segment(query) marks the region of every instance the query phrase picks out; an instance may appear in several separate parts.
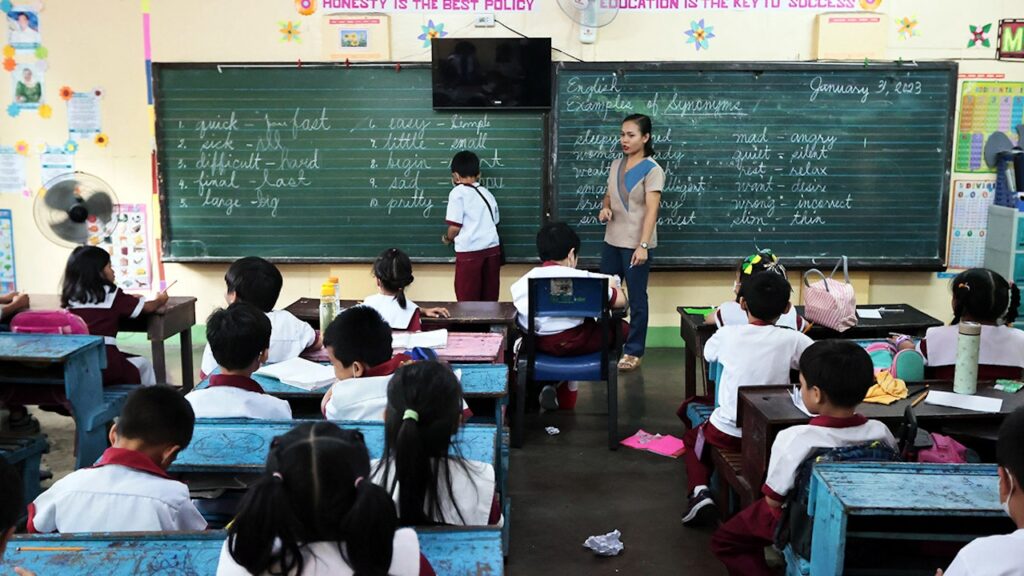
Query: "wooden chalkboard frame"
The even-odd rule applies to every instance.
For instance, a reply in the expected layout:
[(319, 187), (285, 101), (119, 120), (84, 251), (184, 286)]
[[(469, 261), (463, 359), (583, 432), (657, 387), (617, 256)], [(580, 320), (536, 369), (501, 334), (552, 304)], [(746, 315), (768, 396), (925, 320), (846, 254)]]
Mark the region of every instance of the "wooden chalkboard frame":
[[(278, 63), (270, 62), (181, 62), (167, 63), (153, 62), (152, 87), (154, 98), (155, 143), (159, 144), (164, 138), (159, 122), (161, 106), (158, 87), (161, 69), (182, 70), (233, 68), (355, 68), (393, 69), (399, 72), (404, 69), (430, 69), (431, 63), (370, 62), (356, 64), (321, 62)], [(160, 209), (160, 227), (161, 257), (164, 262), (177, 263), (229, 263), (235, 261), (235, 257), (198, 257), (174, 256), (170, 253), (173, 236), (173, 227), (169, 218), (168, 201), (159, 151), (155, 149), (153, 155), (153, 171)], [(374, 262), (372, 257), (267, 257), (267, 260), (277, 263), (361, 263)], [(548, 200), (552, 195), (549, 188), (551, 163), (545, 161), (541, 168), (541, 181), (542, 188), (538, 213), (541, 223), (549, 220)], [(542, 129), (542, 157), (547, 158), (551, 152), (550, 113), (546, 110), (531, 110), (527, 111), (540, 113)], [(454, 255), (450, 257), (413, 257), (413, 262), (453, 264), (455, 260)], [(508, 257), (508, 263), (536, 263), (536, 257)], [(439, 220), (438, 227), (439, 236), (444, 228)], [(500, 114), (502, 109), (490, 109), (487, 111)]]
[[(949, 237), (949, 206), (958, 86), (958, 63), (954, 61), (910, 62), (837, 62), (833, 63), (813, 62), (619, 62), (604, 62), (557, 62), (552, 65), (552, 109), (547, 130), (549, 135), (548, 150), (549, 164), (546, 168), (547, 175), (545, 203), (550, 220), (558, 220), (557, 176), (558, 154), (557, 148), (560, 105), (558, 87), (559, 73), (580, 71), (613, 71), (620, 75), (633, 71), (748, 71), (755, 74), (767, 71), (823, 71), (852, 70), (905, 71), (909, 69), (950, 72), (951, 80), (948, 92), (950, 121), (946, 136), (947, 152), (944, 162), (943, 188), (941, 192), (941, 229), (945, 239), (939, 243), (938, 255), (934, 258), (916, 258), (894, 259), (890, 262), (849, 258), (849, 267), (853, 269), (872, 270), (909, 270), (936, 271), (945, 270)], [(655, 252), (651, 268), (661, 270), (733, 270), (737, 264), (734, 258), (712, 257), (661, 257)], [(834, 257), (827, 260), (787, 258), (785, 263), (792, 268), (832, 267), (835, 263)], [(600, 258), (581, 258), (580, 267), (596, 269)]]

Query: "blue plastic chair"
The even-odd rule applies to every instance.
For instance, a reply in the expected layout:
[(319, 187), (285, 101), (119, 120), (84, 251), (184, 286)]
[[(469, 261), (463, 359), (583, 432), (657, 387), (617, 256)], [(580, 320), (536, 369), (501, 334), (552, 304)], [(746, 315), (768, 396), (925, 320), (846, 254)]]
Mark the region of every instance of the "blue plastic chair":
[[(610, 451), (618, 448), (617, 358), (622, 345), (621, 332), (613, 322), (608, 300), (608, 278), (536, 278), (529, 280), (529, 313), (523, 347), (520, 351), (517, 367), (516, 414), (511, 433), (511, 445), (519, 449), (523, 444), (526, 388), (529, 381), (607, 381), (608, 401), (608, 444)], [(535, 319), (547, 317), (599, 319), (602, 329), (602, 351), (579, 356), (561, 357), (536, 352)]]

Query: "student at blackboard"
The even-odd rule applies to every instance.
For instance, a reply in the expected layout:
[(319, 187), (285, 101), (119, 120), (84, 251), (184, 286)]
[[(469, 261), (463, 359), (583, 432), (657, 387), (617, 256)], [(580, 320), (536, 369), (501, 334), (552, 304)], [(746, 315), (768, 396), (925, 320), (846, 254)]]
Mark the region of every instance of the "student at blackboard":
[[(226, 290), (225, 299), (229, 305), (237, 301), (253, 304), (267, 315), (272, 325), (271, 338), (267, 363), (277, 363), (297, 357), (304, 350), (311, 347), (319, 347), (319, 341), (312, 327), (286, 310), (273, 310), (283, 285), (283, 277), (275, 265), (259, 257), (244, 257), (232, 263), (225, 275)], [(217, 362), (208, 343), (204, 351), (201, 366), (201, 377), (205, 378), (217, 368)]]
[(966, 545), (958, 554), (946, 571), (939, 570), (936, 576), (1013, 576), (1024, 576), (1024, 523), (1024, 425), (1024, 408), (1018, 408), (1006, 418), (1000, 428), (996, 448), (996, 460), (998, 464), (998, 490), (1000, 503), (1006, 513), (1016, 525), (1017, 530), (1009, 534), (980, 538)]
[(444, 307), (420, 308), (405, 296), (405, 290), (414, 280), (410, 258), (398, 248), (389, 248), (380, 254), (374, 263), (373, 270), (379, 293), (365, 298), (362, 304), (377, 310), (393, 330), (407, 330), (416, 331), (421, 330), (421, 314), (430, 317), (450, 317), (449, 311)]
[(618, 364), (619, 371), (630, 371), (638, 368), (644, 355), (648, 321), (648, 302), (647, 289), (650, 266), (650, 250), (657, 246), (656, 222), (665, 178), (664, 170), (653, 160), (652, 121), (647, 115), (635, 114), (625, 118), (621, 124), (620, 141), (624, 156), (613, 160), (608, 178), (608, 186), (598, 218), (607, 224), (600, 266), (601, 273), (626, 278), (630, 304), (630, 333), (625, 343), (623, 355)]
[(449, 195), (446, 216), (447, 230), (441, 240), (446, 244), (454, 243), (456, 256), (455, 271), (455, 293), (458, 301), (497, 301), (500, 287), (501, 248), (497, 228), (500, 218), (497, 202), (490, 191), (477, 183), (480, 176), (480, 161), (477, 155), (470, 151), (460, 151), (453, 157), (450, 166), (454, 186)]
[[(997, 273), (983, 268), (975, 268), (960, 273), (951, 281), (953, 317), (950, 325), (928, 329), (923, 339), (917, 343), (916, 348), (926, 359), (926, 375), (931, 378), (950, 380), (954, 377), (959, 335), (958, 324), (962, 321), (982, 324), (980, 340), (978, 375), (981, 380), (1008, 379), (1020, 379), (1024, 370), (1024, 332), (1013, 327), (1020, 304), (1020, 290)], [(899, 349), (914, 349), (916, 344), (908, 336), (899, 336), (894, 339)]]
[[(749, 256), (738, 264), (733, 288), (735, 299), (723, 303), (713, 312), (707, 315), (705, 319), (705, 324), (713, 324), (719, 327), (731, 324), (748, 324), (747, 314), (739, 304), (743, 281), (755, 274), (767, 271), (779, 274), (785, 278), (786, 270), (779, 262), (779, 258), (768, 249), (763, 249)], [(792, 307), (776, 321), (776, 325), (794, 329), (804, 333), (808, 331), (812, 324), (796, 313), (796, 308)]]

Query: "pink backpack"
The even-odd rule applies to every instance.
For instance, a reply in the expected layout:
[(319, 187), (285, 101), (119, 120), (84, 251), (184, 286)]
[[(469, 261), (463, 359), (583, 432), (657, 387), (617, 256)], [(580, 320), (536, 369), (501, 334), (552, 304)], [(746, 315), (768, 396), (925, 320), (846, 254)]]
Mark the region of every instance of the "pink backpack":
[(40, 334), (85, 335), (89, 334), (88, 326), (82, 318), (66, 310), (26, 310), (13, 317), (11, 323), (11, 331), (15, 333)]
[[(850, 282), (847, 264), (847, 259), (844, 255), (827, 278), (819, 269), (810, 269), (804, 273), (803, 280), (806, 287), (803, 293), (805, 318), (817, 324), (842, 332), (857, 325), (856, 305), (854, 288)], [(843, 281), (833, 278), (841, 265), (843, 270)], [(811, 284), (808, 277), (816, 274), (822, 279)]]
[(968, 449), (963, 445), (951, 437), (940, 434), (932, 433), (933, 447), (919, 451), (917, 455), (917, 461), (924, 463), (968, 463), (967, 453)]

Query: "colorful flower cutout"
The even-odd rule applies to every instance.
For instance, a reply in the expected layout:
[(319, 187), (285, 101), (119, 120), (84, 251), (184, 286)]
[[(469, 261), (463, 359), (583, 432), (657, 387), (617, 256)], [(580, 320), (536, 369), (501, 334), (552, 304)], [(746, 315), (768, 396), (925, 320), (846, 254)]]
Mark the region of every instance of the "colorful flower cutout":
[(873, 11), (878, 10), (883, 0), (859, 0), (859, 4), (861, 9), (867, 11)]
[(300, 23), (298, 22), (286, 21), (288, 22), (278, 22), (279, 27), (279, 31), (282, 35), (281, 40), (283, 42), (301, 42), (301, 36)]
[(11, 103), (7, 108), (7, 114), (11, 117), (17, 117), (20, 113), (21, 109), (20, 105), (16, 103)]
[(9, 13), (13, 8), (11, 0), (2, 0), (0, 3), (0, 12)]
[(98, 133), (94, 138), (94, 144), (100, 147), (106, 147), (109, 142), (108, 136), (104, 133)]
[(23, 140), (20, 140), (15, 143), (14, 148), (16, 153), (23, 156), (27, 156), (29, 152), (30, 148), (29, 143)]
[(104, 95), (104, 91), (102, 87), (93, 87), (92, 90), (93, 96), (98, 99), (102, 99)]
[(48, 56), (48, 50), (45, 46), (39, 45), (35, 50), (35, 54), (36, 58), (41, 59), (46, 59)]
[(63, 146), (63, 150), (68, 153), (73, 154), (77, 152), (79, 147), (77, 142), (72, 139), (68, 139)]
[(74, 90), (69, 87), (65, 85), (60, 88), (59, 92), (60, 98), (66, 101), (70, 100), (74, 95)]
[(4, 58), (13, 58), (16, 54), (16, 49), (12, 45), (8, 44), (3, 47), (2, 53)]
[(970, 25), (969, 28), (972, 37), (968, 42), (967, 47), (970, 48), (980, 45), (987, 48), (991, 45), (990, 40), (985, 36), (990, 30), (992, 25), (989, 23), (979, 27), (974, 25)]
[(3, 66), (4, 70), (9, 71), (13, 71), (16, 66), (16, 61), (10, 57), (6, 57), (3, 61)]
[(444, 23), (439, 23), (435, 24), (431, 18), (427, 24), (421, 27), (422, 34), (416, 38), (423, 42), (423, 47), (429, 47), (433, 38), (442, 38), (448, 35), (448, 32), (444, 30)]
[(914, 17), (908, 17), (907, 16), (895, 20), (898, 26), (898, 33), (902, 40), (907, 40), (918, 35), (917, 26), (919, 21)]
[(713, 31), (713, 27), (705, 25), (704, 19), (697, 21), (691, 21), (691, 29), (684, 32), (688, 37), (686, 44), (694, 44), (698, 52), (702, 49), (708, 50), (709, 46), (708, 40), (715, 37)]
[(316, 0), (295, 0), (295, 6), (297, 11), (300, 15), (307, 16), (314, 14), (316, 11)]
[(49, 119), (52, 115), (52, 107), (47, 104), (41, 104), (38, 108), (38, 112), (39, 116), (45, 119)]

